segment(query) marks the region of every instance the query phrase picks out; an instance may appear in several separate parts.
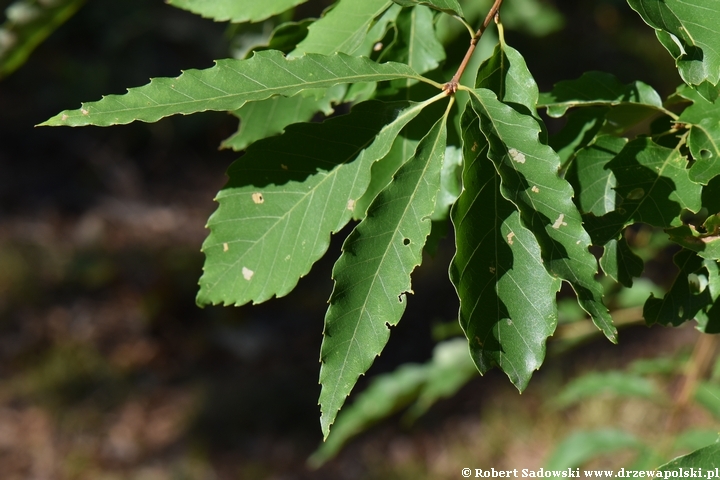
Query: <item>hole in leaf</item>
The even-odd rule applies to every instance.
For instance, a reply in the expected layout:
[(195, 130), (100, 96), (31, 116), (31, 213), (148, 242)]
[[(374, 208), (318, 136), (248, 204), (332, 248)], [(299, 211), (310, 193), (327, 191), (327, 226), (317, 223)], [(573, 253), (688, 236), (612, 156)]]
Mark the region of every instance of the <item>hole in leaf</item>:
[(700, 151), (700, 155), (701, 159), (706, 160), (707, 160), (711, 159), (713, 155), (711, 151), (707, 149), (701, 149)]
[(684, 308), (681, 306), (679, 306), (678, 311), (678, 316), (679, 318), (683, 318), (684, 312)]
[(410, 245), (411, 241), (409, 238), (404, 238), (403, 241), (403, 245), (408, 246), (406, 245)]

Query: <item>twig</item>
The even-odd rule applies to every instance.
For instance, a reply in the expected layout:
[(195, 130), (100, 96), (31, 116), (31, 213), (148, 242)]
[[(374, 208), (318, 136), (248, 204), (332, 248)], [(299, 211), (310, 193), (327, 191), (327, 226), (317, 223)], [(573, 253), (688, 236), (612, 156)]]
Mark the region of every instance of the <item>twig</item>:
[(503, 0), (495, 0), (482, 25), (472, 38), (467, 52), (457, 71), (450, 81), (444, 85), (443, 90), (448, 94), (453, 94), (458, 90), (459, 81), (465, 70), (471, 58), (480, 39), (490, 23), (494, 19), (498, 22), (499, 14), (499, 9), (502, 4)]

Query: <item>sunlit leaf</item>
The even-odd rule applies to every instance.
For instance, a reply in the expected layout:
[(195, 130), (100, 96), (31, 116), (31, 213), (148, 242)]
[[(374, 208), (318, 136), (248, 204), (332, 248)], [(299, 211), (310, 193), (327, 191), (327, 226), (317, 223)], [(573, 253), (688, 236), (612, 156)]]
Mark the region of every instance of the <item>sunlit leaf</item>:
[(690, 169), (689, 175), (691, 180), (699, 183), (706, 184), (714, 177), (720, 174), (720, 101), (712, 103), (701, 96), (697, 92), (686, 87), (681, 89), (679, 94), (694, 103), (682, 112), (678, 121), (690, 127), (690, 132), (687, 143), (695, 162)]
[(333, 270), (335, 285), (326, 317), (321, 356), (320, 382), (322, 386), (320, 397), (322, 431), (326, 438), (338, 411), (360, 375), (364, 373), (384, 347), (390, 335), (389, 327), (397, 324), (405, 308), (408, 293), (412, 293), (410, 274), (421, 261), (422, 249), (431, 228), (430, 218), (440, 186), (440, 174), (446, 146), (446, 115), (433, 127), (418, 145), (415, 155), (400, 168), (391, 184), (378, 194), (368, 210), (367, 214), (344, 242), (343, 251)]
[(308, 34), (305, 38), (290, 55), (292, 57), (301, 55), (305, 53), (323, 53), (327, 54), (339, 52), (352, 54), (364, 44), (364, 40), (376, 17), (382, 14), (391, 4), (390, 0), (341, 0), (323, 14), (322, 18), (312, 24), (309, 28)]
[(702, 187), (690, 180), (686, 166), (686, 160), (677, 149), (670, 149), (659, 145), (644, 136), (630, 142), (605, 166), (613, 172), (616, 179), (615, 194), (615, 210), (601, 216), (589, 215), (584, 216), (586, 228), (592, 237), (595, 244), (603, 245), (612, 239), (617, 239), (625, 227), (636, 222), (643, 222), (653, 226), (664, 228), (681, 225), (680, 215), (684, 208), (696, 213), (701, 207), (701, 195)]
[(306, 2), (308, 0), (166, 0), (170, 5), (190, 11), (206, 18), (210, 18), (216, 21), (229, 21), (237, 23), (246, 22), (257, 22), (281, 13), (295, 6)]
[(368, 186), (371, 163), (386, 155), (401, 128), (419, 113), (424, 104), (417, 104), (403, 110), (404, 104), (386, 104), (371, 102), (360, 104), (348, 115), (333, 118), (321, 124), (297, 124), (287, 128), (285, 134), (257, 142), (229, 169), (229, 182), (217, 196), (219, 207), (207, 222), (211, 232), (202, 247), (207, 257), (198, 295), (198, 303), (219, 303), (240, 305), (251, 301), (258, 303), (275, 296), (283, 296), (293, 289), (300, 277), (308, 273), (312, 264), (324, 254), (329, 244), (329, 236), (343, 227), (352, 216), (356, 201)]
[(489, 156), (493, 161), (502, 178), (502, 191), (504, 196), (519, 207), (524, 222), (538, 239), (542, 249), (544, 264), (551, 273), (569, 282), (578, 294), (578, 301), (608, 338), (615, 341), (616, 331), (612, 324), (612, 319), (602, 301), (603, 289), (595, 279), (598, 263), (589, 251), (590, 239), (583, 227), (580, 214), (572, 201), (573, 191), (569, 183), (558, 176), (559, 158), (551, 148), (539, 141), (540, 127), (533, 117), (519, 113), (510, 107), (499, 102), (492, 92), (482, 89), (472, 91), (471, 103), (480, 120), (480, 128), (490, 144)]
[(720, 16), (720, 4), (715, 1), (651, 0), (628, 0), (629, 5), (641, 16), (646, 23), (655, 29), (661, 42), (674, 58), (683, 81), (690, 85), (698, 86), (707, 82), (717, 87), (720, 77), (720, 27), (717, 21)]
[(217, 61), (216, 66), (203, 70), (189, 70), (175, 78), (154, 78), (148, 85), (130, 89), (126, 95), (110, 95), (97, 102), (84, 103), (80, 109), (64, 111), (41, 124), (51, 126), (69, 126), (126, 124), (136, 120), (152, 122), (173, 114), (188, 114), (210, 110), (237, 110), (248, 101), (266, 99), (278, 94), (289, 96), (306, 89), (331, 87), (343, 83), (368, 82), (406, 78), (423, 79), (406, 66), (398, 63), (378, 64), (365, 57), (353, 57), (342, 54), (329, 56), (310, 54), (294, 59), (287, 59), (279, 52), (270, 50), (256, 53), (251, 59), (245, 60), (226, 59)]
[(396, 26), (398, 33), (393, 44), (382, 53), (381, 60), (385, 59), (408, 64), (415, 71), (421, 74), (436, 69), (445, 58), (445, 51), (443, 46), (438, 40), (435, 34), (434, 21), (434, 15), (428, 7), (418, 6), (408, 9), (402, 9), (396, 20)]
[(561, 81), (556, 84), (551, 92), (543, 93), (539, 96), (538, 107), (545, 107), (549, 116), (558, 117), (564, 115), (569, 108), (584, 106), (606, 106), (633, 105), (647, 109), (649, 115), (657, 111), (664, 111), (661, 98), (653, 88), (639, 81), (624, 85), (617, 78), (610, 74), (602, 72), (591, 71), (584, 73), (579, 79)]
[(680, 472), (679, 469), (703, 469), (707, 471), (720, 467), (720, 438), (712, 445), (702, 448), (684, 456), (675, 459), (658, 468), (660, 472), (668, 472), (673, 478), (676, 471), (678, 477), (685, 472)]
[(517, 208), (500, 193), (501, 179), (488, 157), (487, 141), (480, 131), (478, 119), (472, 108), (468, 107), (463, 116), (463, 142), (464, 146), (463, 191), (452, 210), (457, 252), (450, 267), (450, 275), (460, 298), (460, 322), (467, 336), (472, 357), (480, 372), (484, 373), (495, 366), (501, 368), (521, 391), (525, 388), (532, 374), (541, 364), (545, 355), (545, 342), (557, 325), (555, 294), (560, 289), (560, 281), (548, 274), (543, 264), (539, 246), (533, 234), (523, 226)]
[(424, 5), (443, 12), (462, 17), (463, 13), (460, 5), (457, 0), (391, 0), (394, 2), (402, 6), (409, 7), (417, 5)]

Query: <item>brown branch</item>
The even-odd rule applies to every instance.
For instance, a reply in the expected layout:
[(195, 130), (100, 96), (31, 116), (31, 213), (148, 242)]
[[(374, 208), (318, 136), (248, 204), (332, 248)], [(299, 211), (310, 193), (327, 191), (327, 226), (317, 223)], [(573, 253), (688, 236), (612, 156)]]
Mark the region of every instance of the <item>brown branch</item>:
[(466, 54), (457, 71), (450, 81), (444, 85), (443, 90), (449, 94), (454, 94), (457, 90), (461, 76), (462, 76), (471, 58), (480, 39), (490, 23), (494, 19), (498, 22), (499, 13), (499, 9), (503, 2), (503, 0), (495, 0), (482, 25), (475, 34), (471, 40), (470, 45)]

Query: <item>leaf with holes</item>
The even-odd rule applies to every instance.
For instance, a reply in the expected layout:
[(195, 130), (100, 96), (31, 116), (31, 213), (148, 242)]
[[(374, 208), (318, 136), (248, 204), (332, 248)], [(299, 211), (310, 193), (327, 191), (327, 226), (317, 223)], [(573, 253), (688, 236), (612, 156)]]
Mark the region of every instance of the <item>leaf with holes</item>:
[(505, 372), (516, 387), (522, 391), (527, 385), (532, 374), (544, 360), (546, 339), (553, 333), (557, 323), (557, 311), (554, 294), (560, 289), (560, 281), (548, 274), (543, 263), (539, 246), (535, 237), (522, 223), (516, 207), (501, 194), (501, 179), (488, 157), (488, 144), (480, 129), (478, 119), (472, 108), (468, 105), (462, 119), (464, 152), (463, 191), (452, 210), (452, 218), (455, 229), (456, 254), (451, 264), (450, 275), (460, 298), (459, 318), (468, 340), (472, 357), (479, 371), (483, 374), (496, 365)]
[(687, 321), (695, 319), (697, 315), (705, 312), (716, 302), (720, 293), (713, 288), (708, 288), (710, 274), (717, 275), (717, 262), (713, 260), (704, 260), (695, 253), (689, 250), (683, 249), (675, 255), (674, 262), (680, 270), (677, 277), (670, 290), (663, 298), (655, 298), (653, 294), (646, 302), (643, 309), (643, 315), (648, 325), (656, 323), (677, 326)]
[[(713, 1), (698, 1), (690, 2), (682, 0), (628, 0), (630, 7), (636, 11), (646, 23), (655, 29), (659, 40), (675, 59), (677, 67), (683, 80), (689, 85), (698, 86), (707, 82), (716, 86), (720, 80), (720, 25), (717, 20), (720, 16), (720, 3)], [(717, 92), (713, 95), (717, 97)]]
[(615, 195), (615, 209), (601, 216), (585, 215), (586, 228), (592, 237), (595, 244), (603, 245), (613, 239), (617, 239), (624, 228), (632, 223), (641, 222), (654, 226), (664, 228), (678, 226), (682, 223), (680, 218), (681, 212), (685, 209), (696, 212), (701, 208), (701, 198), (702, 186), (690, 180), (686, 166), (686, 159), (675, 149), (666, 148), (655, 143), (649, 138), (642, 137), (630, 142), (605, 166), (612, 171), (616, 178)]
[(368, 186), (371, 163), (386, 155), (398, 133), (427, 104), (416, 104), (406, 108), (406, 103), (385, 104), (371, 101), (356, 106), (350, 114), (331, 119), (321, 124), (297, 124), (289, 127), (283, 135), (255, 143), (229, 170), (230, 181), (217, 196), (219, 207), (207, 222), (211, 232), (203, 245), (206, 261), (198, 295), (198, 304), (220, 303), (240, 305), (252, 301), (256, 303), (287, 294), (325, 252), (329, 244), (329, 235), (339, 230), (350, 220), (357, 200)]
[(110, 95), (97, 102), (84, 103), (80, 109), (63, 111), (40, 125), (51, 126), (69, 126), (126, 124), (136, 120), (154, 122), (166, 116), (177, 114), (188, 114), (210, 110), (237, 110), (248, 101), (265, 99), (277, 95), (293, 95), (302, 90), (314, 88), (328, 88), (341, 83), (369, 82), (410, 78), (420, 80), (425, 80), (405, 65), (397, 63), (378, 64), (365, 57), (352, 57), (344, 54), (326, 55), (310, 54), (294, 59), (287, 59), (278, 51), (270, 50), (256, 53), (248, 60), (218, 60), (216, 66), (203, 70), (189, 70), (175, 78), (155, 78), (148, 85), (130, 89), (126, 95)]
[(693, 103), (682, 112), (678, 120), (681, 124), (685, 124), (691, 129), (687, 142), (689, 148), (695, 162), (690, 169), (689, 175), (691, 180), (699, 183), (706, 184), (714, 177), (720, 174), (720, 102), (711, 103), (693, 90), (686, 87), (679, 90), (679, 95), (689, 100)]
[(375, 199), (369, 208), (366, 216), (344, 242), (343, 251), (333, 270), (335, 284), (326, 316), (321, 358), (320, 382), (322, 386), (320, 397), (322, 431), (326, 438), (337, 413), (360, 375), (365, 373), (385, 345), (390, 335), (389, 326), (396, 325), (403, 313), (411, 288), (410, 273), (421, 263), (423, 246), (431, 228), (431, 218), (440, 186), (440, 174), (446, 146), (446, 116), (442, 117), (420, 142), (414, 156), (399, 169), (393, 181)]

